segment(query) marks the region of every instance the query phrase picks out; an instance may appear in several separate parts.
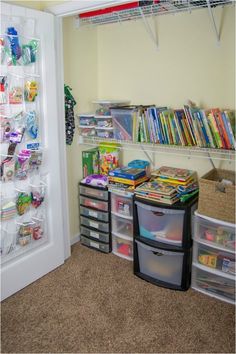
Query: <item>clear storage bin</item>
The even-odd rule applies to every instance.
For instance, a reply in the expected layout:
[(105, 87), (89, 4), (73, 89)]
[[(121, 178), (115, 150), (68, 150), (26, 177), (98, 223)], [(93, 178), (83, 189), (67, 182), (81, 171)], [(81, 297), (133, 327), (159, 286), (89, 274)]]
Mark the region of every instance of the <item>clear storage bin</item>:
[(87, 208), (87, 207), (80, 206), (80, 214), (87, 217), (90, 217), (98, 219), (98, 220), (108, 222), (109, 220), (109, 213), (107, 212), (95, 211), (97, 210)]
[(122, 107), (120, 108), (112, 108), (111, 110), (111, 114), (113, 118), (113, 124), (114, 138), (118, 140), (131, 141), (133, 141), (133, 127), (134, 127), (137, 114), (137, 109), (132, 107)]
[(235, 225), (218, 220), (207, 217), (204, 217), (199, 214), (195, 212), (194, 219), (194, 240), (207, 244), (216, 248), (232, 251), (234, 251), (236, 247), (235, 236)]
[(104, 233), (100, 231), (98, 231), (92, 230), (83, 226), (81, 226), (81, 234), (87, 237), (90, 237), (98, 240), (102, 242), (109, 243), (109, 233)]
[(192, 271), (192, 288), (205, 294), (233, 304), (235, 303), (235, 281), (226, 277), (213, 274), (198, 268), (198, 267), (193, 266)]
[(137, 254), (139, 266), (139, 273), (147, 276), (153, 278), (154, 282), (158, 282), (159, 281), (181, 287), (182, 281), (182, 275), (185, 270), (183, 266), (184, 264), (184, 252), (177, 252), (155, 248), (135, 240), (135, 242), (137, 249)]
[(113, 128), (104, 128), (96, 127), (96, 133), (97, 137), (103, 138), (106, 139), (113, 139)]
[(184, 210), (180, 210), (163, 208), (153, 206), (136, 201), (135, 203), (137, 206), (138, 223), (139, 227), (139, 234), (143, 237), (157, 241), (177, 245), (182, 245), (183, 239), (184, 218), (185, 212)]
[(85, 187), (87, 186), (80, 185), (80, 194), (83, 194), (81, 195), (97, 198), (103, 200), (108, 200), (108, 191), (90, 187)]
[(117, 255), (121, 257), (129, 260), (133, 260), (133, 241), (132, 239), (128, 239), (128, 237), (119, 237), (113, 234), (112, 235), (112, 252)]
[(200, 265), (207, 268), (213, 272), (220, 275), (225, 273), (233, 275), (235, 274), (235, 254), (228, 252), (220, 250), (201, 244), (197, 242), (194, 242), (193, 249), (193, 261), (196, 265)]
[(89, 247), (94, 248), (101, 251), (105, 253), (109, 253), (109, 244), (102, 243), (95, 241), (83, 236), (81, 236), (80, 240), (82, 244)]
[(131, 218), (132, 220), (133, 214), (133, 208), (132, 197), (126, 197), (116, 194), (112, 192), (111, 195), (111, 209), (112, 213), (114, 213), (124, 217)]
[(77, 116), (78, 118), (80, 128), (81, 127), (95, 127), (96, 123), (95, 119), (93, 114), (79, 114), (81, 115)]
[(112, 233), (116, 234), (117, 235), (124, 236), (133, 237), (133, 221), (131, 220), (125, 219), (121, 217), (114, 215), (112, 215)]
[(95, 117), (96, 127), (101, 129), (104, 128), (108, 128), (113, 129), (113, 125), (112, 116), (110, 115), (105, 116), (103, 115), (95, 115)]
[(108, 202), (106, 202), (89, 198), (82, 196), (80, 196), (80, 204), (86, 207), (89, 207), (104, 211), (108, 211)]
[(102, 232), (108, 233), (109, 231), (109, 223), (99, 222), (101, 221), (93, 220), (82, 216), (80, 217), (81, 225), (82, 225), (86, 227), (94, 228), (95, 229)]

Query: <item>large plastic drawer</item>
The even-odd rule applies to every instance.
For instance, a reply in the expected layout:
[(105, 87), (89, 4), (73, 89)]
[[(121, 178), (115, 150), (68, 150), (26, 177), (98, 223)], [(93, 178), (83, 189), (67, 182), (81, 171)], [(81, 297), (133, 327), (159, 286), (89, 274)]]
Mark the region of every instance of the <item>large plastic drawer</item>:
[(135, 254), (136, 252), (135, 261), (135, 274), (137, 273), (148, 277), (151, 282), (167, 287), (186, 290), (189, 284), (190, 270), (190, 255), (189, 251), (181, 252), (166, 250), (150, 246), (135, 239)]
[(210, 218), (204, 218), (199, 214), (195, 212), (194, 219), (194, 238), (196, 241), (203, 242), (208, 245), (213, 247), (230, 251), (234, 251), (236, 247), (235, 236), (235, 225), (218, 220)]
[(92, 197), (107, 201), (108, 199), (108, 192), (109, 191), (100, 189), (93, 187), (88, 187), (81, 185), (80, 186), (80, 194), (84, 195), (85, 196)]
[(112, 192), (111, 195), (111, 212), (117, 215), (132, 219), (133, 215), (133, 208), (132, 197), (126, 197)]
[(235, 254), (207, 246), (197, 242), (194, 242), (193, 249), (193, 263), (201, 265), (204, 268), (212, 270), (213, 273), (224, 276), (224, 273), (230, 274), (233, 277), (235, 273)]
[(126, 219), (115, 215), (112, 215), (111, 221), (112, 225), (112, 233), (116, 234), (118, 236), (124, 236), (133, 237), (133, 220)]
[(112, 251), (114, 254), (126, 259), (131, 260), (133, 260), (133, 240), (128, 238), (129, 237), (120, 237), (113, 234), (112, 235)]
[(183, 242), (183, 236), (184, 220), (185, 210), (180, 210), (158, 207), (151, 205), (146, 204), (136, 201), (137, 209), (139, 232), (140, 236), (153, 240), (174, 245), (181, 246)]
[(80, 204), (86, 207), (93, 208), (103, 211), (108, 211), (108, 203), (107, 201), (103, 201), (89, 198), (81, 195), (79, 198), (80, 200)]
[(102, 243), (95, 241), (83, 236), (80, 237), (81, 244), (82, 244), (89, 247), (96, 249), (105, 253), (109, 253), (110, 250), (109, 245), (109, 244)]
[(91, 217), (99, 220), (102, 221), (108, 222), (109, 220), (109, 213), (107, 212), (103, 212), (92, 209), (86, 207), (80, 206), (80, 213), (82, 216)]
[(105, 243), (109, 243), (110, 237), (109, 238), (109, 233), (105, 233), (98, 231), (93, 230), (85, 227), (83, 226), (81, 226), (81, 234), (84, 236), (92, 238)]
[(93, 220), (82, 216), (80, 218), (80, 222), (82, 226), (93, 228), (99, 231), (107, 233), (110, 231), (109, 228), (109, 223), (107, 223), (101, 222), (97, 220)]
[(198, 268), (198, 267), (193, 266), (192, 271), (192, 283), (191, 287), (198, 291), (214, 297), (224, 301), (229, 302), (233, 304), (235, 303), (235, 280), (222, 276), (217, 275)]

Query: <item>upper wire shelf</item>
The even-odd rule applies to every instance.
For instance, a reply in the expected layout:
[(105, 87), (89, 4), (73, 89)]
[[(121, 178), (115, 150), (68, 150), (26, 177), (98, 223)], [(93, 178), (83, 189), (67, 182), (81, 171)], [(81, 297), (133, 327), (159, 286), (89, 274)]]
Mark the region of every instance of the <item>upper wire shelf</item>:
[(234, 4), (234, 0), (158, 0), (154, 1), (150, 1), (151, 5), (141, 6), (135, 6), (127, 9), (113, 10), (108, 8), (107, 11), (102, 11), (99, 14), (99, 10), (77, 15), (76, 19), (78, 22), (79, 26), (92, 25), (101, 25), (140, 19), (144, 16), (146, 17), (179, 13), (182, 12), (190, 12), (194, 10), (208, 8), (210, 7), (213, 8), (220, 6)]
[(106, 146), (109, 147), (109, 142), (111, 143), (111, 147), (114, 147), (114, 143), (120, 144), (120, 149), (130, 151), (136, 151), (141, 149), (145, 153), (152, 153), (167, 154), (175, 156), (180, 156), (189, 158), (193, 157), (194, 158), (208, 159), (215, 160), (219, 160), (231, 162), (235, 162), (235, 150), (218, 149), (208, 148), (195, 147), (189, 146), (163, 145), (159, 144), (135, 142), (125, 141), (121, 141), (114, 139), (104, 139), (96, 137), (87, 137), (79, 136), (79, 144), (89, 145), (93, 146), (102, 143), (106, 142)]

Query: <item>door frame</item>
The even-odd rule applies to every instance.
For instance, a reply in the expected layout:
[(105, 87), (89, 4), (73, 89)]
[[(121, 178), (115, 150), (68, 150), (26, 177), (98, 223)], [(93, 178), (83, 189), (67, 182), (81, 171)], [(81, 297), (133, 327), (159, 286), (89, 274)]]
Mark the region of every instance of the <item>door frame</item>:
[(63, 48), (63, 29), (62, 18), (55, 16), (55, 42), (56, 62), (57, 84), (58, 125), (59, 137), (59, 141), (62, 142), (59, 146), (60, 156), (60, 171), (62, 190), (62, 202), (64, 207), (63, 218), (63, 224), (64, 246), (64, 258), (65, 260), (69, 258), (71, 254), (70, 230), (69, 219), (69, 202), (68, 189), (67, 166), (66, 139), (65, 130), (65, 118), (64, 95), (64, 71)]

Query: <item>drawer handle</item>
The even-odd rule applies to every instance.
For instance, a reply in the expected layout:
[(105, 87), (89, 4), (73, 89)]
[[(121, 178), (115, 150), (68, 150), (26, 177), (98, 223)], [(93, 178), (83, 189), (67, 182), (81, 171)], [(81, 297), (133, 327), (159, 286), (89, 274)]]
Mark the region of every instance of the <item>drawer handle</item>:
[(159, 252), (156, 252), (152, 251), (153, 254), (157, 256), (163, 256), (163, 254)]
[(152, 211), (153, 214), (157, 216), (162, 216), (166, 215), (162, 212), (156, 212), (158, 211), (154, 212), (156, 211)]

